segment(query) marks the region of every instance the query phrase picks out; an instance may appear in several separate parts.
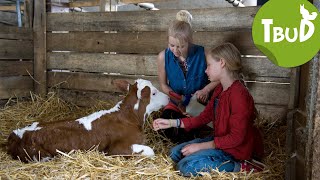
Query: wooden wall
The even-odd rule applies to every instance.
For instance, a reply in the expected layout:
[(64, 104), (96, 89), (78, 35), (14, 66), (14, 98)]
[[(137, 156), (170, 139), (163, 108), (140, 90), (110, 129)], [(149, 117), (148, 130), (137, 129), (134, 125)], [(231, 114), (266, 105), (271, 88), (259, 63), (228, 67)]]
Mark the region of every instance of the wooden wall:
[(33, 36), (32, 29), (24, 28), (10, 27), (6, 27), (4, 26), (0, 28), (0, 104), (6, 103), (7, 99), (14, 97), (24, 97), (30, 95), (30, 91), (33, 91), (33, 83), (32, 78), (29, 77), (33, 75)]
[[(69, 99), (81, 104), (90, 104), (85, 97), (98, 93), (100, 98), (108, 97), (108, 92), (118, 92), (111, 84), (112, 79), (123, 78), (133, 80), (139, 78), (149, 79), (157, 85), (157, 71), (156, 58), (158, 53), (167, 47), (167, 29), (170, 22), (178, 10), (161, 10), (159, 11), (121, 12), (95, 13), (47, 13), (47, 65), (48, 73), (47, 82), (48, 88), (60, 86), (60, 91)], [(251, 24), (259, 7), (235, 8), (218, 8), (190, 10), (193, 16), (194, 42), (208, 48), (213, 47), (223, 42), (232, 42), (239, 48), (242, 54), (248, 56), (243, 58), (244, 67), (248, 75), (246, 79), (250, 90), (254, 97), (258, 109), (264, 117), (270, 117), (275, 120), (285, 117), (287, 108), (292, 108), (294, 91), (294, 82), (296, 70), (277, 67), (264, 57), (254, 45), (251, 36)]]

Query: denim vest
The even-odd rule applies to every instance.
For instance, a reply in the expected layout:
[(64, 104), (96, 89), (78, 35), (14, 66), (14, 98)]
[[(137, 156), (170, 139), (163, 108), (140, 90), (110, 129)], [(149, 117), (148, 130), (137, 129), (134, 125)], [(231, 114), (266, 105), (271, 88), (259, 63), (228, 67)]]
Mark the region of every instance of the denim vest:
[(169, 82), (168, 84), (174, 92), (183, 95), (188, 95), (192, 94), (206, 86), (209, 83), (208, 78), (205, 72), (207, 66), (206, 65), (204, 47), (192, 44), (191, 44), (188, 52), (188, 56), (186, 60), (188, 68), (187, 74), (185, 78), (183, 71), (179, 65), (179, 61), (170, 50), (168, 47), (165, 51), (165, 67), (167, 78)]

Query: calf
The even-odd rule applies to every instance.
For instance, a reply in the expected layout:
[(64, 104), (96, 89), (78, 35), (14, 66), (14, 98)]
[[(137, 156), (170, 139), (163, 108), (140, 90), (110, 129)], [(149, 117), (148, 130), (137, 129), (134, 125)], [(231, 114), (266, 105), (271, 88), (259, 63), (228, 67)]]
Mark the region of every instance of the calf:
[(109, 155), (129, 155), (133, 153), (142, 153), (142, 155), (151, 156), (155, 154), (149, 146), (140, 145), (144, 143), (143, 124), (145, 119), (151, 112), (156, 111), (168, 103), (169, 97), (156, 89), (149, 81), (138, 79), (132, 86), (127, 82), (122, 80), (114, 81), (114, 83), (119, 89), (128, 91), (126, 97), (115, 106), (109, 110), (102, 110), (76, 120), (67, 120), (45, 123), (41, 123), (35, 122), (30, 126), (20, 129), (14, 130), (10, 135), (8, 139), (8, 153), (14, 158), (26, 162), (34, 160), (38, 161), (53, 157), (58, 154), (57, 150), (64, 152), (69, 152), (72, 150), (87, 150), (96, 145), (99, 151), (105, 152)]

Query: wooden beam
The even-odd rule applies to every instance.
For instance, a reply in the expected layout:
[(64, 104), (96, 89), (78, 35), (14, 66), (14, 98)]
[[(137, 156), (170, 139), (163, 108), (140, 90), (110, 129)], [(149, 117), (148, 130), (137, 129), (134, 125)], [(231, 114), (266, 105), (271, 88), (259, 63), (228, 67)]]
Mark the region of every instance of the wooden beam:
[(10, 12), (0, 11), (0, 25), (2, 24), (14, 26), (17, 26), (18, 22), (17, 24), (17, 14), (14, 12)]
[(65, 101), (75, 104), (78, 106), (91, 107), (96, 105), (100, 102), (105, 102), (112, 103), (119, 102), (123, 97), (119, 96), (124, 94), (122, 93), (109, 92), (93, 91), (76, 90), (64, 89), (57, 89), (53, 88), (52, 91), (56, 92), (57, 96)]
[[(34, 8), (34, 0), (25, 0), (25, 5), (26, 9), (25, 14), (25, 19), (26, 27), (28, 27), (33, 28)], [(26, 22), (27, 21), (29, 22)]]
[(298, 106), (299, 94), (299, 89), (300, 71), (300, 67), (296, 67), (291, 70), (290, 83), (290, 99), (288, 107), (289, 109), (293, 109), (297, 107)]
[(26, 40), (33, 41), (33, 30), (30, 28), (22, 28), (10, 26), (5, 26), (7, 27), (1, 27), (0, 30), (0, 39), (15, 40)]
[[(143, 54), (157, 54), (164, 49), (167, 48), (167, 32), (124, 32), (114, 33), (92, 32), (71, 32), (69, 33), (47, 33), (47, 40), (48, 50), (55, 51), (64, 51), (87, 52), (109, 52)], [(252, 40), (252, 36), (250, 31), (238, 32), (240, 31), (220, 31), (218, 32), (196, 32), (193, 37), (195, 44), (203, 45), (205, 47), (210, 48), (218, 45), (224, 42), (231, 42), (237, 46), (242, 54), (247, 55), (262, 55), (262, 53), (257, 49)], [(63, 42), (69, 42), (67, 43), (61, 43)]]
[(28, 76), (29, 75), (33, 75), (33, 62), (31, 61), (0, 61), (0, 77), (3, 76), (15, 76), (24, 75)]
[(147, 3), (160, 2), (164, 2), (173, 1), (171, 0), (120, 0), (121, 3), (128, 4), (132, 4), (143, 3)]
[[(114, 55), (99, 53), (51, 53), (47, 54), (47, 69), (58, 69), (82, 72), (118, 73), (122, 74), (135, 75), (157, 75), (157, 55), (150, 55), (118, 54)], [(273, 64), (267, 58), (263, 57), (242, 57), (243, 70), (246, 74), (246, 80), (256, 81), (260, 81), (290, 83), (290, 69), (286, 68), (282, 68)]]
[(33, 59), (33, 43), (34, 42), (30, 41), (12, 40), (0, 39), (0, 59)]
[(43, 96), (46, 95), (47, 91), (47, 86), (46, 75), (47, 77), (46, 68), (46, 6), (45, 1), (40, 0), (36, 0), (35, 2), (34, 0), (34, 78), (36, 81), (34, 82), (35, 92), (35, 93)]
[[(95, 91), (116, 92), (120, 91), (115, 87), (111, 83), (113, 79), (126, 79), (131, 82), (139, 78), (146, 79), (152, 81), (155, 87), (159, 88), (159, 85), (157, 76), (126, 75), (107, 75), (100, 73), (86, 73), (64, 72), (48, 72), (48, 87), (54, 87), (56, 86), (67, 89), (82, 90)], [(272, 105), (287, 106), (289, 101), (289, 90), (290, 86), (287, 84), (263, 83), (248, 82), (247, 84), (250, 91), (256, 103), (267, 105)]]
[(69, 8), (80, 7), (87, 7), (100, 6), (100, 0), (93, 0), (91, 1), (86, 2), (84, 1), (76, 2), (78, 1), (70, 2), (55, 2), (51, 1), (51, 5), (54, 6)]
[[(16, 6), (14, 5), (10, 5), (12, 6), (0, 6), (0, 11), (16, 11)], [(24, 6), (21, 6), (20, 9), (21, 10), (23, 11), (25, 8)]]
[(10, 77), (0, 77), (0, 99), (7, 99), (13, 97), (25, 97), (30, 96), (30, 91), (34, 90), (33, 89), (33, 84), (32, 79), (28, 76), (12, 76)]
[(100, 6), (100, 0), (93, 0), (89, 1), (78, 1), (70, 2), (69, 5), (70, 8), (75, 7), (87, 7), (96, 6)]
[[(159, 11), (131, 11), (123, 12), (83, 13), (48, 13), (48, 25), (47, 30), (50, 31), (167, 31), (169, 23), (173, 20), (178, 10), (163, 10)], [(256, 7), (236, 8), (232, 7), (230, 8), (195, 9), (189, 11), (193, 16), (192, 26), (195, 31), (223, 31), (242, 30), (244, 29), (251, 30), (254, 17), (260, 7)]]

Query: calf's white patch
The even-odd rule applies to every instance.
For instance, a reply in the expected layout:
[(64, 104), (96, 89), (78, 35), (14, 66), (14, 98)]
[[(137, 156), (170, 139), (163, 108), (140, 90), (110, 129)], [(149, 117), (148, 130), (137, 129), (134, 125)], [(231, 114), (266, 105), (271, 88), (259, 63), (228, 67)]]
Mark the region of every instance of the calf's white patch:
[(104, 115), (107, 114), (109, 114), (113, 112), (119, 111), (120, 107), (120, 104), (123, 102), (121, 101), (119, 102), (112, 108), (108, 110), (102, 110), (91, 114), (85, 117), (83, 117), (79, 119), (75, 120), (79, 122), (79, 124), (83, 124), (83, 126), (84, 126), (87, 131), (88, 129), (88, 131), (92, 129), (92, 122)]
[(25, 127), (21, 129), (17, 129), (13, 131), (18, 137), (20, 137), (21, 140), (23, 138), (23, 134), (27, 131), (34, 131), (42, 129), (40, 128), (42, 127), (38, 127), (36, 126), (40, 123), (38, 122), (34, 122), (32, 125), (28, 126)]
[(146, 156), (153, 156), (155, 155), (153, 149), (148, 146), (136, 144), (133, 144), (131, 147), (131, 148), (134, 154), (135, 153), (141, 153), (141, 155)]

